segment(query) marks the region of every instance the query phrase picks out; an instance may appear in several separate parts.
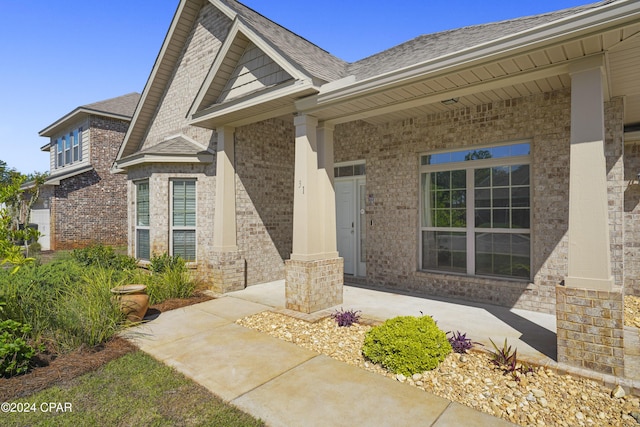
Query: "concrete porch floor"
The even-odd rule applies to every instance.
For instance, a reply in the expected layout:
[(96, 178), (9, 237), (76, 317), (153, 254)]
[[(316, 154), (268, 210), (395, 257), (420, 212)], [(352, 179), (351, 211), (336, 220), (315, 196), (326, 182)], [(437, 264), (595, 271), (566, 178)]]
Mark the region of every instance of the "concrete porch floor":
[[(458, 300), (431, 297), (427, 298), (364, 288), (356, 285), (344, 285), (343, 304), (323, 310), (319, 313), (332, 313), (341, 308), (348, 310), (360, 310), (363, 317), (372, 320), (381, 321), (398, 316), (413, 316), (430, 315), (436, 320), (440, 328), (445, 331), (460, 331), (476, 342), (483, 344), (486, 349), (493, 350), (490, 338), (501, 348), (506, 337), (509, 345), (517, 349), (520, 356), (530, 362), (546, 366), (556, 362), (556, 319), (554, 315), (485, 304), (480, 304)], [(284, 310), (285, 305), (284, 280), (247, 287), (243, 290), (229, 293), (227, 295)]]

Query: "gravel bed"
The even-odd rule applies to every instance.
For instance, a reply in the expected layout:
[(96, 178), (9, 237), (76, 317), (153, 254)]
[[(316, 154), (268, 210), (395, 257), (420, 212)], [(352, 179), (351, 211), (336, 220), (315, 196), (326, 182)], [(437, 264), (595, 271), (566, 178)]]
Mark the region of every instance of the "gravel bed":
[[(523, 426), (613, 426), (640, 427), (640, 398), (625, 394), (622, 389), (610, 390), (593, 381), (568, 375), (559, 375), (548, 369), (538, 368), (515, 381), (513, 377), (492, 364), (488, 353), (475, 351), (462, 355), (453, 353), (437, 368), (432, 371), (416, 374), (409, 378), (391, 373), (383, 368), (364, 359), (361, 350), (365, 335), (372, 326), (361, 324), (355, 324), (349, 327), (338, 327), (334, 319), (328, 318), (312, 323), (274, 312), (264, 312), (236, 321), (240, 325), (263, 332), (275, 337), (375, 373), (386, 376), (406, 384), (487, 413), (503, 418)], [(634, 312), (637, 317), (640, 310)]]

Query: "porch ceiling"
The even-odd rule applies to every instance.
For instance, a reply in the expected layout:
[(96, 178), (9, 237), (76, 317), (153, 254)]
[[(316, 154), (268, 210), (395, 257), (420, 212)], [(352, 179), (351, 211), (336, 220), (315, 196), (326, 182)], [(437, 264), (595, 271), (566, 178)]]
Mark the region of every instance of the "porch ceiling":
[[(311, 101), (303, 100), (298, 103), (305, 112), (315, 115), (321, 120), (336, 124), (360, 119), (375, 124), (414, 117), (420, 115), (445, 111), (462, 107), (506, 100), (570, 87), (569, 67), (572, 61), (594, 55), (605, 54), (607, 97), (626, 96), (625, 124), (640, 123), (640, 80), (637, 76), (637, 71), (640, 67), (640, 23), (634, 23), (602, 33), (577, 37), (567, 41), (498, 58), (490, 61), (473, 61), (447, 68), (441, 68), (422, 75), (393, 84), (381, 85), (379, 89), (373, 88), (365, 93), (334, 101), (329, 97), (324, 98), (322, 91)], [(458, 98), (458, 102), (448, 106), (440, 102), (452, 98)]]

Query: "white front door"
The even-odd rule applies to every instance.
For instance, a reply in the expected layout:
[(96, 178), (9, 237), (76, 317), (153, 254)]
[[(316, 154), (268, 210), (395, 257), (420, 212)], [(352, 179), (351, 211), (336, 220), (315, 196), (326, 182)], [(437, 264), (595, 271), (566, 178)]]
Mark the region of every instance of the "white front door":
[(356, 276), (362, 276), (366, 275), (365, 248), (366, 229), (365, 214), (365, 180), (363, 176), (345, 179), (343, 178), (335, 180), (337, 239), (338, 252), (344, 259), (344, 273)]
[(355, 275), (355, 240), (354, 195), (354, 185), (352, 180), (335, 182), (336, 206), (337, 244), (339, 255), (344, 258), (344, 274)]

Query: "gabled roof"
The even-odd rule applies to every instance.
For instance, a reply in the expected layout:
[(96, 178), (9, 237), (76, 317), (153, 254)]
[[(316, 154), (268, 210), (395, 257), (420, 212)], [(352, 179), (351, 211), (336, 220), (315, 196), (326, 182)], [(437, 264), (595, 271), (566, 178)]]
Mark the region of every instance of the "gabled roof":
[(39, 136), (48, 137), (53, 136), (63, 128), (71, 124), (71, 122), (76, 122), (89, 115), (97, 115), (125, 120), (130, 120), (132, 117), (140, 97), (139, 93), (134, 92), (128, 94), (89, 104), (78, 107), (39, 132)]
[(122, 168), (149, 163), (212, 163), (214, 159), (214, 153), (191, 139), (182, 135), (177, 135), (167, 139), (162, 142), (147, 149), (143, 150), (124, 158), (117, 160), (114, 165), (113, 172), (122, 172)]

